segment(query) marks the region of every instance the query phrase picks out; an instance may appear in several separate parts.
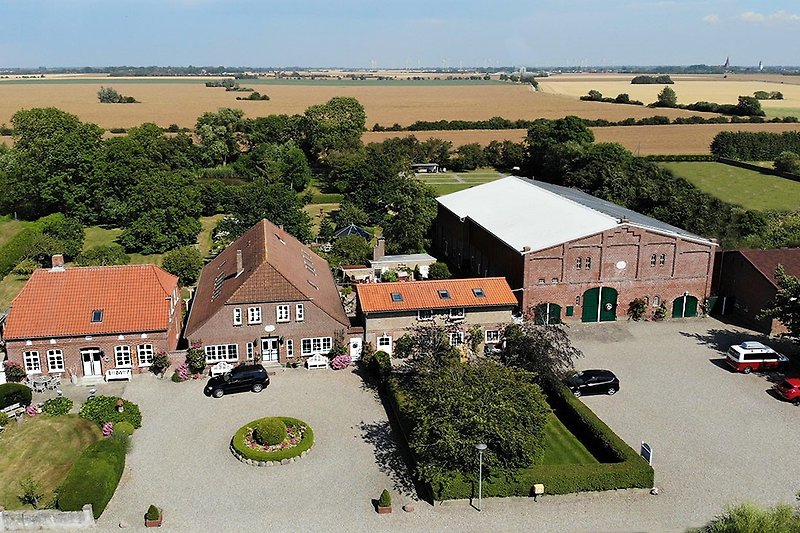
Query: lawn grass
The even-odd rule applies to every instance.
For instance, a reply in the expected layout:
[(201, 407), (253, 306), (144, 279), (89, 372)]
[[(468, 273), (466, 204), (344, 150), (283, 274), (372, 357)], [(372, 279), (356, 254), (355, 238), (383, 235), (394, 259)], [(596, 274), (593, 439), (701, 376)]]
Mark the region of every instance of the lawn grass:
[(796, 210), (800, 204), (800, 183), (787, 179), (737, 167), (714, 162), (672, 162), (662, 163), (663, 167), (688, 180), (702, 190), (722, 200), (748, 209), (760, 211), (767, 210)]
[(9, 241), (24, 228), (32, 224), (31, 222), (16, 220), (9, 216), (0, 217), (0, 246), (2, 246)]
[(42, 504), (49, 502), (56, 487), (61, 484), (73, 464), (86, 448), (101, 437), (100, 429), (95, 423), (72, 415), (53, 417), (41, 415), (33, 418), (27, 418), (23, 424), (11, 423), (0, 436), (0, 504), (7, 509), (24, 509), (32, 506), (22, 504), (18, 497), (21, 493), (20, 481), (28, 476), (41, 484), (43, 495)]
[(598, 464), (599, 462), (574, 435), (570, 432), (556, 416), (551, 413), (548, 418), (548, 421), (545, 427), (545, 450), (544, 455), (540, 464), (547, 465), (576, 464)]
[(311, 218), (312, 224), (312, 230), (314, 234), (318, 233), (320, 224), (323, 216), (327, 215), (331, 212), (339, 209), (339, 203), (313, 203), (307, 205), (303, 208), (306, 213), (308, 213)]
[(199, 250), (204, 258), (209, 254), (212, 244), (212, 232), (221, 219), (226, 215), (222, 214), (218, 214), (213, 216), (201, 217), (200, 220), (202, 228), (198, 236), (198, 244)]
[(9, 274), (0, 280), (0, 313), (8, 310), (11, 302), (22, 289), (28, 279), (18, 276), (14, 274)]
[(453, 172), (449, 171), (433, 174), (417, 174), (416, 178), (430, 186), (434, 189), (436, 195), (440, 196), (463, 190), (473, 186), (497, 180), (505, 176), (492, 168), (480, 168), (473, 171), (461, 172)]

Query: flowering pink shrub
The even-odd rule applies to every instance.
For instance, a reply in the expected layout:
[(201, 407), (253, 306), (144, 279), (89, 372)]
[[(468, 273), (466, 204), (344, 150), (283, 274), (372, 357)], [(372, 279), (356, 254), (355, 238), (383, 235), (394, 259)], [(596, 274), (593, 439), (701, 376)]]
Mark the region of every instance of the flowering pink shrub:
[(335, 370), (340, 370), (346, 368), (351, 364), (352, 360), (349, 355), (343, 354), (344, 355), (339, 355), (333, 358), (331, 362), (331, 367)]
[(190, 378), (189, 377), (189, 368), (188, 364), (185, 362), (183, 363), (177, 367), (177, 372), (179, 377), (181, 381), (185, 381)]
[(113, 433), (113, 423), (111, 422), (105, 422), (102, 426), (102, 432), (103, 436), (107, 437), (112, 435)]
[(33, 404), (30, 404), (26, 409), (26, 414), (30, 417), (34, 416), (39, 414), (40, 412), (37, 406)]

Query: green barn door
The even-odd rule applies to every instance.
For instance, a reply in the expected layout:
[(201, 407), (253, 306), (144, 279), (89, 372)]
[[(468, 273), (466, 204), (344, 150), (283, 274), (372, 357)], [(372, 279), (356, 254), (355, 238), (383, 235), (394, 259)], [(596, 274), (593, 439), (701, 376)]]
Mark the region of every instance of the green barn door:
[(601, 287), (601, 298), (600, 321), (615, 321), (616, 319), (617, 298), (618, 294), (615, 289), (607, 287)]
[(557, 324), (561, 323), (561, 308), (559, 305), (551, 303), (544, 303), (536, 306), (534, 316), (534, 323), (538, 325), (551, 324)]
[(676, 298), (673, 302), (672, 318), (680, 318), (697, 317), (698, 300), (696, 297), (687, 295)]
[(593, 288), (584, 292), (582, 299), (582, 313), (581, 318), (582, 322), (597, 322), (598, 320), (599, 294), (600, 290), (599, 288)]

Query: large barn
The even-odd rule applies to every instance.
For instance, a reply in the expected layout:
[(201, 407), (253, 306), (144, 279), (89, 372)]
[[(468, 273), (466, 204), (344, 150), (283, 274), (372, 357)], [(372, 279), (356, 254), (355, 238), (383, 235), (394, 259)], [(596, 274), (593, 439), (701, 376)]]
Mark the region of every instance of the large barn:
[(600, 322), (625, 317), (630, 303), (638, 297), (647, 302), (649, 318), (662, 305), (666, 307), (666, 314), (675, 318), (696, 316), (709, 293), (716, 242), (577, 190), (518, 177), (509, 177), (440, 197), (434, 233), (434, 244), (443, 258), (465, 276), (505, 276), (524, 311), (535, 311), (540, 321), (567, 321)]

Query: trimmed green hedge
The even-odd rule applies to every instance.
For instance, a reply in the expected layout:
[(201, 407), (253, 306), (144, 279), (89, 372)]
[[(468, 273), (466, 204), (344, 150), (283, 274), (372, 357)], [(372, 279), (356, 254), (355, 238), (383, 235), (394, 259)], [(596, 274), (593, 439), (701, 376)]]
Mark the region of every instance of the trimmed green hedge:
[[(298, 456), (312, 447), (314, 443), (314, 435), (310, 426), (305, 422), (298, 419), (287, 417), (268, 417), (255, 420), (245, 425), (236, 432), (232, 440), (232, 446), (238, 453), (246, 458), (257, 461), (279, 461)], [(306, 429), (303, 438), (299, 444), (291, 448), (272, 452), (267, 452), (253, 449), (247, 446), (244, 438), (247, 433), (261, 422), (270, 418), (278, 418), (284, 422), (287, 426), (301, 424), (305, 425)]]
[(32, 390), (28, 387), (22, 384), (16, 383), (7, 383), (0, 385), (0, 410), (14, 404), (19, 403), (25, 406), (31, 405), (32, 397)]
[(125, 467), (125, 459), (126, 451), (124, 442), (120, 439), (106, 438), (96, 442), (87, 448), (74, 464), (60, 488), (58, 494), (58, 508), (64, 511), (79, 511), (85, 503), (92, 504), (94, 517), (98, 518), (102, 514), (115, 491)]

